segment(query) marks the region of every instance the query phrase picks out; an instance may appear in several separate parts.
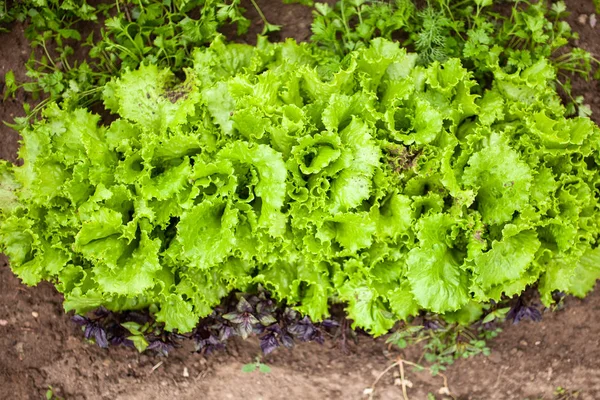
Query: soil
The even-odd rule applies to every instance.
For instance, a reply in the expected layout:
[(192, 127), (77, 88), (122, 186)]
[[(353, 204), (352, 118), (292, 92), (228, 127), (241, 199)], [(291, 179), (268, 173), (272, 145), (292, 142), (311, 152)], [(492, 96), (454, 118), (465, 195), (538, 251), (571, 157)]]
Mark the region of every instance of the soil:
[[(349, 354), (343, 353), (334, 343), (298, 345), (294, 350), (279, 350), (263, 359), (273, 370), (269, 373), (242, 373), (241, 366), (255, 359), (260, 350), (256, 341), (233, 341), (226, 351), (206, 358), (185, 347), (175, 350), (167, 358), (138, 353), (126, 348), (101, 349), (82, 340), (82, 334), (62, 309), (62, 298), (51, 285), (45, 283), (33, 288), (22, 285), (9, 269), (7, 259), (0, 254), (0, 399), (43, 399), (50, 387), (54, 395), (67, 399), (121, 399), (125, 400), (182, 399), (246, 399), (250, 400), (307, 399), (367, 399), (365, 391), (398, 356), (415, 361), (420, 357), (414, 348), (400, 353), (387, 348), (383, 340), (361, 337)], [(505, 323), (502, 334), (488, 343), (492, 351), (490, 357), (479, 356), (457, 362), (445, 372), (450, 390), (454, 398), (479, 400), (600, 399), (600, 285), (584, 301), (567, 297), (564, 310), (546, 313), (540, 323), (526, 321), (516, 325)], [(299, 5), (281, 5), (279, 0), (263, 0), (260, 4), (268, 19), (286, 27), (280, 36), (306, 40), (309, 35), (310, 11)], [(15, 70), (17, 78), (24, 78), (23, 64), (29, 55), (29, 48), (20, 25), (15, 25), (11, 33), (0, 35), (0, 77), (9, 69)], [(569, 0), (567, 4), (572, 13), (572, 25), (581, 34), (579, 45), (600, 57), (600, 23), (595, 28), (577, 22), (582, 14), (589, 15), (595, 11), (590, 0)], [(443, 382), (441, 377), (406, 369), (409, 399), (427, 399), (428, 392), (444, 399), (439, 392)], [(399, 370), (395, 367), (378, 382), (374, 399), (402, 399), (401, 387), (394, 385)], [(600, 122), (600, 84), (574, 80), (575, 93), (583, 95), (594, 111), (596, 122)], [(0, 126), (0, 158), (13, 161), (17, 160), (18, 134), (5, 126)], [(22, 103), (28, 100), (21, 93), (17, 98), (1, 102), (0, 120), (9, 121), (22, 114)]]

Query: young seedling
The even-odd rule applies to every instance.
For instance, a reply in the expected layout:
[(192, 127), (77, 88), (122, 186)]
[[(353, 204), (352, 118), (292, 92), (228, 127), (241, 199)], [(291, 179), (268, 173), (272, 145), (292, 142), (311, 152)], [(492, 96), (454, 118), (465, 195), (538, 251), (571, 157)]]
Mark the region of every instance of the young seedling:
[(264, 374), (267, 374), (271, 372), (271, 368), (267, 365), (261, 362), (261, 358), (262, 357), (258, 356), (255, 358), (255, 362), (246, 364), (242, 366), (241, 370), (245, 373), (251, 373), (253, 372), (258, 371)]
[(48, 390), (46, 392), (45, 396), (46, 400), (64, 400), (64, 398), (58, 396), (54, 393), (54, 389), (52, 386), (48, 386)]

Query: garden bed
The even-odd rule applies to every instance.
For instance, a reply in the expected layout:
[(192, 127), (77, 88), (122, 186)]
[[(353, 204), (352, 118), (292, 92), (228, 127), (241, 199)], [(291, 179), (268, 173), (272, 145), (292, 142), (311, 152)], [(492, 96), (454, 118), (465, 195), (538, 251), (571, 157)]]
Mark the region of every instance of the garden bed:
[[(292, 350), (280, 350), (262, 359), (272, 370), (268, 374), (242, 372), (242, 366), (254, 360), (259, 348), (255, 342), (233, 341), (225, 351), (206, 358), (193, 353), (193, 349), (185, 347), (174, 350), (168, 358), (140, 355), (130, 349), (120, 348), (102, 349), (84, 342), (78, 327), (63, 313), (62, 298), (51, 285), (44, 283), (35, 288), (24, 287), (8, 268), (6, 257), (0, 259), (0, 345), (4, 351), (0, 353), (0, 399), (42, 399), (50, 387), (55, 395), (68, 399), (160, 399), (169, 397), (179, 399), (205, 398), (210, 399), (355, 399), (366, 398), (364, 392), (399, 353), (388, 349), (384, 341), (361, 336), (357, 345), (350, 346), (350, 354), (344, 354), (332, 339), (323, 344), (303, 344)], [(567, 299), (563, 310), (545, 313), (541, 323), (526, 321), (516, 325), (505, 323), (501, 335), (489, 343), (492, 353), (489, 357), (480, 356), (455, 363), (446, 373), (452, 395), (462, 399), (541, 399), (564, 398), (577, 392), (580, 399), (600, 399), (600, 293), (598, 288), (584, 300)], [(310, 11), (298, 5), (282, 6), (278, 0), (259, 2), (268, 19), (286, 26), (281, 35), (303, 40), (309, 36)], [(16, 25), (11, 33), (0, 35), (0, 75), (12, 68), (18, 78), (24, 79), (23, 64), (29, 56), (29, 48), (20, 26)], [(579, 46), (596, 55), (600, 54), (600, 23), (593, 28), (582, 16), (594, 13), (590, 0), (567, 1), (572, 25), (580, 34)], [(410, 399), (426, 399), (429, 392), (438, 395), (443, 380), (426, 372), (409, 372), (407, 378), (413, 386), (410, 390)], [(594, 112), (593, 120), (600, 123), (600, 88), (598, 84), (575, 80), (574, 94), (583, 95)], [(0, 158), (15, 161), (19, 138), (15, 132), (5, 126), (0, 126)], [(394, 374), (389, 373), (377, 384), (376, 399), (401, 399), (401, 387), (394, 385)], [(20, 113), (22, 103), (29, 100), (21, 95), (3, 102), (0, 108), (0, 119), (9, 121)], [(420, 358), (417, 349), (409, 349), (402, 354), (411, 361)]]

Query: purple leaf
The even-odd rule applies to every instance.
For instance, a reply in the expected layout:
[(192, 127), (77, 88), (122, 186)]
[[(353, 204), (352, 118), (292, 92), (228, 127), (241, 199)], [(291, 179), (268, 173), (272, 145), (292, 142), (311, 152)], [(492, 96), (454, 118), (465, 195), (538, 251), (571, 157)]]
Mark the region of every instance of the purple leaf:
[(325, 340), (323, 336), (322, 336), (319, 331), (319, 334), (314, 336), (312, 340), (313, 341), (321, 345), (323, 345), (325, 342)]
[(71, 319), (73, 322), (81, 326), (88, 324), (90, 321), (89, 319), (83, 316), (79, 315), (74, 315)]
[(96, 327), (94, 324), (90, 323), (91, 324), (87, 324), (85, 328), (84, 335), (85, 339), (90, 340), (95, 334)]
[(223, 342), (227, 340), (231, 337), (235, 335), (235, 331), (232, 327), (223, 325), (219, 331), (219, 340)]
[(155, 340), (148, 345), (147, 349), (149, 350), (153, 350), (162, 355), (166, 357), (167, 357), (169, 352), (174, 348), (173, 345), (164, 342), (159, 340)]
[(322, 321), (321, 325), (326, 328), (331, 328), (338, 327), (341, 325), (336, 321), (328, 319), (326, 319)]
[(525, 305), (521, 297), (517, 301), (511, 309), (507, 314), (507, 319), (513, 319), (513, 324), (518, 324), (520, 321), (528, 319), (532, 321), (537, 322), (541, 321), (542, 317), (541, 311), (533, 304), (529, 306)]
[(202, 338), (198, 337), (196, 339), (196, 352), (204, 352), (204, 354), (208, 355), (217, 350), (225, 349), (225, 344), (219, 341), (214, 335), (211, 335), (206, 338)]
[(541, 321), (542, 315), (540, 311), (536, 308), (532, 306), (522, 306), (516, 313), (513, 320), (513, 324), (518, 324), (522, 320), (526, 320), (528, 319), (532, 321), (537, 322)]
[(294, 342), (292, 337), (290, 335), (286, 334), (282, 334), (281, 337), (281, 341), (284, 346), (288, 348), (292, 348), (294, 346)]
[(244, 297), (240, 297), (239, 301), (236, 307), (237, 311), (241, 313), (250, 313), (254, 311), (252, 306)]
[(268, 314), (262, 314), (257, 317), (262, 325), (267, 326), (271, 325), (277, 322), (277, 321), (272, 315)]
[(238, 324), (243, 323), (244, 319), (244, 317), (243, 313), (232, 312), (223, 315), (223, 318), (234, 323)]
[(275, 312), (276, 311), (276, 307), (275, 303), (271, 300), (264, 299), (259, 302), (256, 306), (256, 312), (259, 314), (271, 314)]
[(108, 348), (108, 342), (106, 334), (106, 332), (103, 328), (99, 327), (96, 327), (96, 329), (94, 333), (94, 337), (97, 345), (102, 348)]
[(124, 336), (113, 336), (109, 341), (110, 345), (116, 346), (121, 345), (126, 347), (135, 348), (133, 341), (132, 341)]
[(258, 336), (266, 331), (266, 327), (264, 325), (260, 324), (254, 324), (253, 327), (252, 333)]
[(99, 318), (105, 318), (107, 317), (112, 313), (106, 309), (106, 308), (102, 306), (100, 307), (94, 311), (94, 315)]
[(295, 321), (298, 319), (299, 319), (299, 313), (296, 311), (290, 308), (286, 308), (284, 312), (284, 317), (288, 322)]
[(321, 332), (312, 322), (309, 317), (305, 317), (298, 322), (298, 323), (290, 325), (288, 328), (288, 332), (299, 340), (303, 342), (307, 342), (314, 341), (321, 344), (324, 342), (324, 339)]
[(265, 330), (271, 332), (281, 335), (283, 331), (282, 331), (281, 327), (277, 324), (273, 324), (265, 328)]
[(423, 323), (423, 326), (425, 330), (438, 330), (442, 328), (442, 325), (437, 321), (430, 319), (425, 319)]
[(260, 346), (264, 354), (266, 355), (272, 352), (278, 347), (280, 346), (280, 345), (275, 336), (275, 334), (271, 333), (269, 333), (260, 338)]
[(245, 318), (238, 326), (238, 332), (239, 334), (244, 340), (248, 338), (248, 336), (252, 333), (253, 329), (253, 325), (249, 318)]

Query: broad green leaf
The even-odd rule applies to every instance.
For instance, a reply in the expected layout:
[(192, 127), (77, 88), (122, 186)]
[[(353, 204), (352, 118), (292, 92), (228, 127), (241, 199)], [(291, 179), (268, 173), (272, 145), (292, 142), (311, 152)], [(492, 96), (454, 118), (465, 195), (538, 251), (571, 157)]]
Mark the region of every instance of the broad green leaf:
[(469, 166), (464, 170), (463, 180), (465, 184), (470, 186), (477, 190), (478, 209), (482, 215), (484, 223), (493, 224), (498, 224), (510, 221), (516, 211), (521, 211), (529, 200), (529, 192), (533, 178), (530, 169), (520, 158), (517, 152), (508, 145), (499, 133), (493, 132), (482, 150), (474, 154), (469, 161)]
[(156, 314), (157, 322), (164, 322), (166, 331), (171, 331), (176, 330), (180, 333), (187, 333), (193, 330), (199, 319), (193, 311), (191, 303), (184, 300), (178, 294), (171, 294), (166, 296), (160, 303), (160, 309)]

